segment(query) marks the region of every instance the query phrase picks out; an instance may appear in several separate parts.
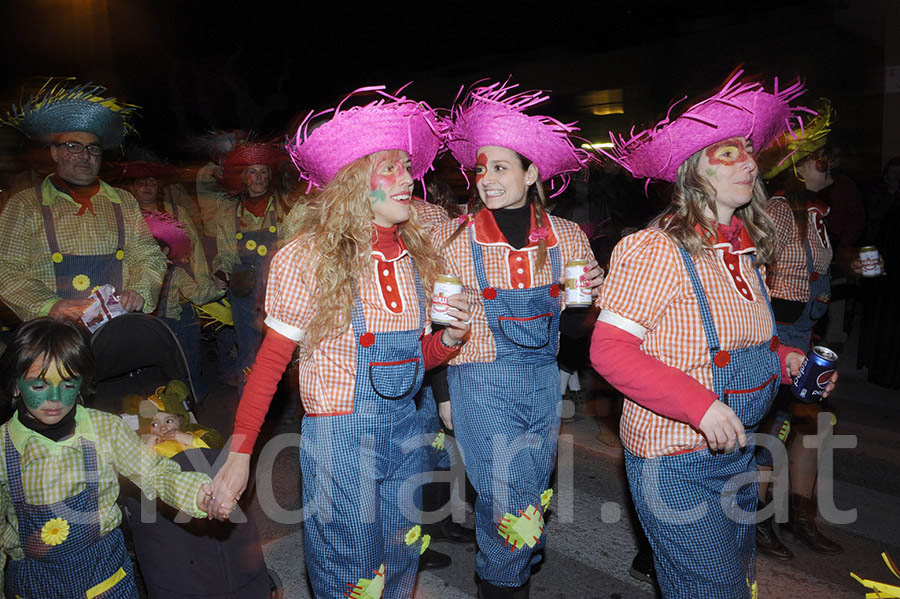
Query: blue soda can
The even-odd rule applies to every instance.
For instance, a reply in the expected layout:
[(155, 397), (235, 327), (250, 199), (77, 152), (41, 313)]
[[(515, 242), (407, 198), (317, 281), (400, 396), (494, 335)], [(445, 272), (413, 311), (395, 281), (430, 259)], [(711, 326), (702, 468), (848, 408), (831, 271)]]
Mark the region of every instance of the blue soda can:
[(800, 368), (798, 375), (793, 379), (792, 390), (796, 398), (805, 403), (812, 403), (822, 401), (822, 394), (836, 369), (838, 357), (835, 352), (823, 346), (815, 346), (807, 355)]

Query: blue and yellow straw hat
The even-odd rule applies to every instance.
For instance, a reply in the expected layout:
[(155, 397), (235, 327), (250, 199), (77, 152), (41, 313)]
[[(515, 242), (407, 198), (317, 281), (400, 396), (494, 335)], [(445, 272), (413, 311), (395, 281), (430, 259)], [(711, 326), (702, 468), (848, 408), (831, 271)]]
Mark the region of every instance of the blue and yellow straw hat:
[(96, 134), (105, 150), (120, 146), (125, 135), (134, 130), (130, 120), (138, 106), (120, 102), (113, 98), (102, 97), (107, 88), (92, 83), (78, 84), (71, 79), (51, 78), (26, 100), (22, 101), (0, 118), (0, 122), (18, 129), (29, 138), (49, 142), (55, 134), (72, 131), (83, 131)]

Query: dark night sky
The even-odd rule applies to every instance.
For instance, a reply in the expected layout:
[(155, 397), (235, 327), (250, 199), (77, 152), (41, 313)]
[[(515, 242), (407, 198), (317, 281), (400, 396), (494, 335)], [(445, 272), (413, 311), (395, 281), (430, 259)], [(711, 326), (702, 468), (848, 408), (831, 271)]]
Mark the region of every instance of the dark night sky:
[[(739, 3), (704, 3), (702, 8), (684, 8), (682, 2), (670, 2), (656, 13), (638, 2), (540, 3), (366, 3), (366, 12), (333, 0), (316, 3), (206, 2), (126, 0), (15, 0), (6, 2), (0, 10), (5, 55), (11, 58), (2, 90), (3, 100), (13, 100), (24, 83), (39, 81), (33, 76), (68, 75), (103, 83), (116, 95), (143, 107), (137, 124), (144, 142), (171, 156), (178, 155), (178, 143), (186, 134), (216, 127), (253, 129), (263, 134), (282, 134), (292, 120), (311, 109), (331, 106), (351, 89), (380, 82), (394, 88), (415, 79), (408, 93), (438, 106), (449, 105), (458, 86), (484, 74), (503, 79), (511, 72), (527, 86), (552, 87), (552, 82), (529, 81), (521, 66), (543, 58), (585, 55), (662, 40), (677, 44), (679, 35), (699, 27), (715, 31), (718, 22), (731, 26), (750, 10), (761, 11), (777, 6), (809, 11), (812, 20), (827, 10), (828, 0)], [(691, 85), (713, 86), (742, 59), (740, 50), (756, 40), (724, 35), (710, 41), (710, 50), (693, 65), (679, 65)], [(679, 90), (666, 89), (655, 102), (660, 105)]]

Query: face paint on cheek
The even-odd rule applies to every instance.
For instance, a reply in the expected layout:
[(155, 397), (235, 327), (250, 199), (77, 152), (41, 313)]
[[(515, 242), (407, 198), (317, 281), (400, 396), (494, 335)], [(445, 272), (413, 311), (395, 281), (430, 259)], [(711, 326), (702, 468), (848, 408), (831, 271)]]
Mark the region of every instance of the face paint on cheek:
[(384, 202), (386, 198), (385, 188), (391, 188), (396, 185), (405, 168), (404, 164), (398, 160), (391, 163), (394, 168), (390, 174), (385, 174), (378, 171), (384, 170), (385, 162), (377, 163), (373, 169), (370, 179), (370, 190), (369, 197), (373, 203)]
[(43, 378), (35, 378), (27, 379), (20, 377), (17, 381), (17, 386), (27, 406), (32, 410), (36, 410), (45, 402), (58, 402), (67, 408), (74, 405), (79, 394), (82, 383), (81, 377), (63, 378), (54, 363), (47, 371)]
[(384, 191), (381, 187), (377, 187), (379, 188), (374, 189), (369, 192), (369, 197), (372, 204), (375, 204), (386, 201), (386, 195)]
[(715, 168), (710, 168), (712, 167), (705, 169), (705, 174), (709, 177), (714, 177), (717, 173), (717, 169)]
[(480, 182), (486, 174), (487, 170), (487, 165), (488, 159), (486, 154), (482, 153), (477, 156), (475, 171), (475, 180), (476, 184)]

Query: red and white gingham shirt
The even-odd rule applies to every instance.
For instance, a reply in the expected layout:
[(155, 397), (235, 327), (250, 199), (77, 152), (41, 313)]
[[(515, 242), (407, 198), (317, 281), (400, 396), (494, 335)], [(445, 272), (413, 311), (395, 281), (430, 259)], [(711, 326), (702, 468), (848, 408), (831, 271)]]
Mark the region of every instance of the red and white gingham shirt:
[(427, 202), (415, 196), (412, 200), (411, 205), (416, 211), (417, 216), (425, 231), (429, 233), (442, 224), (450, 220), (449, 214), (443, 207)]
[[(599, 302), (602, 308), (601, 319), (643, 338), (642, 351), (672, 367), (680, 369), (713, 391), (712, 365), (697, 300), (686, 269), (676, 245), (668, 235), (657, 229), (647, 229), (626, 237), (617, 244), (612, 255), (609, 274), (602, 287)], [(719, 236), (712, 251), (705, 251), (695, 258), (695, 266), (709, 302), (713, 320), (723, 350), (747, 347), (771, 340), (773, 329), (769, 308), (750, 260), (755, 249), (746, 232), (742, 231), (742, 250), (732, 254), (730, 244)], [(635, 455), (648, 458), (687, 451), (705, 446), (705, 439), (688, 424), (661, 416), (626, 398), (620, 428), (623, 445)]]
[[(266, 325), (289, 339), (300, 341), (315, 312), (316, 285), (315, 270), (318, 258), (309, 239), (302, 237), (291, 242), (276, 254), (272, 260), (266, 297)], [(318, 416), (348, 414), (353, 412), (353, 400), (355, 388), (357, 341), (350, 326), (343, 335), (336, 338), (326, 338), (306, 357), (299, 362), (299, 389), (306, 414)], [(389, 260), (373, 249), (370, 267), (360, 283), (360, 294), (367, 330), (374, 333), (416, 329), (419, 325), (419, 310), (412, 259), (404, 247), (397, 258)], [(430, 324), (426, 313), (426, 330)]]
[[(771, 274), (772, 296), (781, 299), (806, 302), (809, 298), (810, 274), (807, 267), (805, 249), (799, 235), (790, 206), (783, 197), (775, 196), (767, 203), (766, 210), (775, 222), (776, 231), (775, 242), (775, 259)], [(807, 235), (810, 245), (814, 268), (819, 275), (826, 273), (833, 257), (833, 250), (826, 229), (824, 219), (830, 210), (822, 204), (809, 204), (807, 208)]]
[[(587, 237), (576, 223), (550, 215), (546, 241), (548, 252), (544, 266), (539, 272), (535, 272), (538, 242), (530, 242), (528, 246), (517, 250), (510, 245), (500, 230), (490, 210), (483, 209), (473, 218), (473, 225), (476, 241), (481, 246), (485, 272), (490, 285), (498, 289), (526, 289), (555, 283), (552, 276), (549, 249), (559, 244), (561, 257), (561, 273), (567, 261), (575, 259), (592, 259), (593, 255)], [(454, 365), (472, 362), (490, 362), (496, 359), (495, 343), (487, 322), (472, 255), (468, 230), (464, 230), (449, 246), (445, 247), (446, 242), (458, 226), (458, 221), (454, 220), (445, 223), (432, 232), (433, 245), (444, 260), (446, 272), (458, 275), (472, 311), (471, 335), (449, 364)], [(532, 212), (531, 233), (537, 228)], [(559, 293), (558, 299), (562, 304), (565, 293)]]

